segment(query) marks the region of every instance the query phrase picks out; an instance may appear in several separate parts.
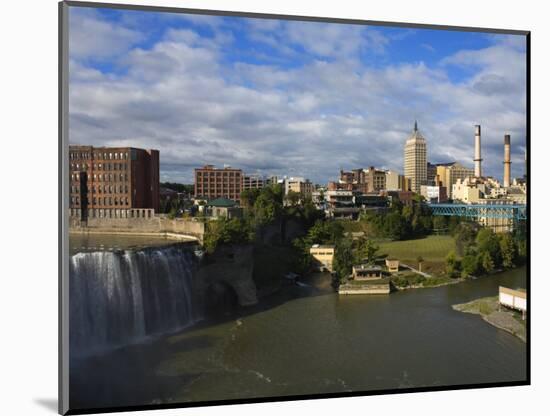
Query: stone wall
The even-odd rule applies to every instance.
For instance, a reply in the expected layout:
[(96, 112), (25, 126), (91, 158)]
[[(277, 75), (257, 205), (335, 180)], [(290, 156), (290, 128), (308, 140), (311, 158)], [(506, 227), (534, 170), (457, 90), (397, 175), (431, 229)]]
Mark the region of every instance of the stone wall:
[(153, 216), (149, 218), (88, 218), (86, 223), (81, 222), (78, 218), (70, 217), (70, 231), (114, 233), (120, 232), (140, 234), (149, 233), (188, 235), (197, 238), (202, 244), (205, 231), (205, 223), (189, 219), (177, 218), (179, 219), (170, 219), (158, 216)]

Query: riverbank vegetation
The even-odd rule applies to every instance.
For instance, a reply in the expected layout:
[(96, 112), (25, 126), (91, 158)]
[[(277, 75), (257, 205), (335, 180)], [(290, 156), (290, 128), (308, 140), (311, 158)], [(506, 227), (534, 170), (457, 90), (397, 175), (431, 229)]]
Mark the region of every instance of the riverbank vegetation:
[(525, 263), (526, 257), (526, 238), (522, 228), (522, 224), (518, 225), (513, 233), (509, 232), (495, 233), (491, 228), (483, 227), (474, 222), (463, 222), (456, 227), (454, 234), (455, 248), (449, 252), (446, 258), (446, 272), (452, 277), (460, 276), (464, 278), (481, 274), (490, 274), (499, 270), (510, 269)]

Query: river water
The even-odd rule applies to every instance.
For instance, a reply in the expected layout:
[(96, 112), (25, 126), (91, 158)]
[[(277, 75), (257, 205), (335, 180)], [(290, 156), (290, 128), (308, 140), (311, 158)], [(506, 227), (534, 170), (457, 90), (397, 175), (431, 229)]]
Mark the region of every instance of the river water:
[(451, 305), (498, 294), (498, 286), (526, 287), (526, 269), (518, 269), (454, 285), (428, 289), (420, 289), (375, 296), (340, 296), (330, 288), (330, 276), (319, 274), (300, 285), (288, 284), (283, 290), (251, 308), (239, 309), (215, 319), (205, 320), (190, 328), (84, 359), (76, 359), (71, 362), (71, 407), (120, 406), (326, 393), (516, 381), (523, 381), (526, 377), (526, 344), (515, 337), (486, 323), (478, 316), (454, 311)]

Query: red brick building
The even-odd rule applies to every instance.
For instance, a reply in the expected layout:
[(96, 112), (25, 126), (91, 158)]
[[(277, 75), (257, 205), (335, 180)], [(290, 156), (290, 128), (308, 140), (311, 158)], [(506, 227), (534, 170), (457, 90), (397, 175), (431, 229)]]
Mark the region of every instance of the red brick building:
[(207, 165), (203, 167), (195, 169), (195, 197), (209, 199), (226, 198), (240, 203), (240, 196), (243, 184), (242, 179), (243, 174), (241, 169), (236, 169), (228, 167), (223, 168), (216, 168), (212, 165)]
[(89, 209), (116, 209), (151, 208), (158, 212), (159, 206), (159, 150), (147, 150), (129, 147), (113, 147), (69, 146), (70, 190), (70, 208), (80, 210), (82, 217)]

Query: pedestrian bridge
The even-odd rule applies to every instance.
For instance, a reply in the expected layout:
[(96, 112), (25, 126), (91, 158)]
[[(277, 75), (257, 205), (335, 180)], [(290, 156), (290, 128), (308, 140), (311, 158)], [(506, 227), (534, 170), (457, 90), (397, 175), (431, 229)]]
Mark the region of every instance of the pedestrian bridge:
[(526, 220), (527, 216), (527, 206), (524, 204), (442, 204), (428, 204), (434, 216), (456, 216), (470, 218), (490, 218), (503, 219)]

